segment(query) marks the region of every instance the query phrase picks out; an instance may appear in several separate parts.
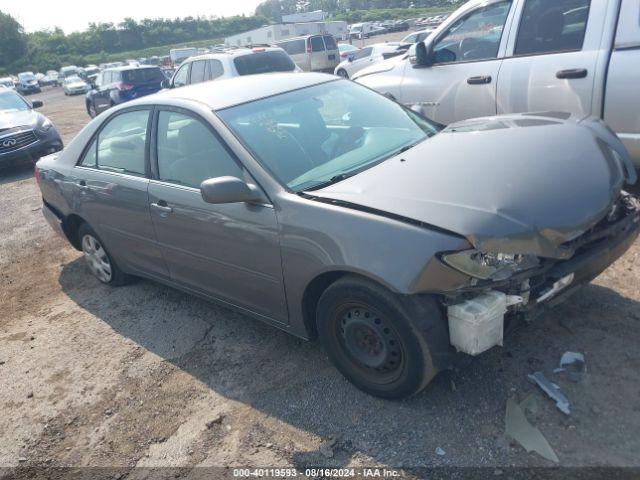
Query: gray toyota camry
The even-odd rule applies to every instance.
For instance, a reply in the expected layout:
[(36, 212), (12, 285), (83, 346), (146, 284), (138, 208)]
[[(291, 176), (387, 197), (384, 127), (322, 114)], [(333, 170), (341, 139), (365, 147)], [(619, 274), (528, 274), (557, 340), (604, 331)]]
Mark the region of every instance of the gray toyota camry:
[(557, 304), (595, 277), (629, 248), (639, 234), (639, 200), (623, 191), (624, 184), (635, 182), (635, 171), (621, 142), (598, 118), (575, 119), (561, 113), (525, 114), (469, 120), (444, 128), (363, 86), (331, 76), (309, 73), (243, 77), (167, 91), (108, 110), (86, 126), (63, 152), (39, 160), (35, 171), (43, 196), (43, 213), (53, 228), (84, 254), (89, 268), (99, 281), (118, 286), (139, 275), (224, 304), (306, 339), (319, 338), (335, 366), (360, 389), (383, 398), (403, 397), (420, 391), (433, 377), (465, 355), (476, 355), (503, 343), (504, 332)]

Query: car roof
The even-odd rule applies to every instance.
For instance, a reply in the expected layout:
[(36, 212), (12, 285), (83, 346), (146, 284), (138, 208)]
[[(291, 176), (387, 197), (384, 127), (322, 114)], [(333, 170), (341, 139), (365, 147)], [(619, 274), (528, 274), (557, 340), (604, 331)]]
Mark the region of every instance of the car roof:
[(125, 65), (123, 66), (115, 67), (111, 67), (104, 70), (103, 69), (104, 72), (123, 71), (142, 69), (148, 69), (159, 68), (159, 67), (151, 65), (143, 65), (135, 66), (129, 65)]
[[(257, 75), (249, 75), (218, 80), (214, 82), (204, 82), (193, 85), (172, 89), (164, 90), (151, 97), (144, 97), (154, 104), (153, 97), (180, 99), (202, 102), (213, 110), (218, 110), (291, 91), (331, 81), (341, 81), (337, 76), (318, 73), (291, 73), (272, 73)], [(140, 103), (148, 103), (141, 99)]]
[(187, 59), (183, 63), (199, 60), (226, 58), (234, 56), (241, 56), (259, 53), (266, 51), (274, 51), (285, 52), (282, 48), (275, 46), (256, 46), (252, 47), (230, 47), (223, 50), (192, 56)]

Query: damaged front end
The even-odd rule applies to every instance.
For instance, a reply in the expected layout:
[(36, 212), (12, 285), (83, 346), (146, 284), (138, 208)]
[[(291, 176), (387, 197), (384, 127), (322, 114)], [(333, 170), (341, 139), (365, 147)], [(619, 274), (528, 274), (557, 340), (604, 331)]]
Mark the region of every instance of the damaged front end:
[(468, 285), (443, 293), (444, 303), (447, 309), (451, 344), (459, 351), (472, 355), (476, 355), (496, 345), (502, 345), (503, 334), (520, 324), (530, 321), (545, 310), (560, 303), (582, 286), (590, 282), (624, 253), (636, 239), (640, 230), (640, 202), (636, 197), (623, 192), (605, 217), (590, 229), (571, 241), (559, 246), (563, 252), (562, 258), (549, 258), (523, 254), (479, 253), (475, 250), (441, 254), (440, 259), (445, 265), (469, 276)]

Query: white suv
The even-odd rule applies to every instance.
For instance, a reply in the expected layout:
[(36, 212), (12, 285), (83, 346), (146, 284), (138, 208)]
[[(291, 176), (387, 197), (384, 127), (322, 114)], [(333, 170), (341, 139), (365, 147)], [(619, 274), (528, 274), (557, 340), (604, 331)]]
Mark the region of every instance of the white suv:
[(278, 72), (288, 72), (301, 71), (285, 51), (279, 47), (265, 46), (245, 47), (224, 49), (217, 52), (191, 57), (184, 61), (168, 82), (168, 88), (174, 88), (219, 79), (255, 74)]

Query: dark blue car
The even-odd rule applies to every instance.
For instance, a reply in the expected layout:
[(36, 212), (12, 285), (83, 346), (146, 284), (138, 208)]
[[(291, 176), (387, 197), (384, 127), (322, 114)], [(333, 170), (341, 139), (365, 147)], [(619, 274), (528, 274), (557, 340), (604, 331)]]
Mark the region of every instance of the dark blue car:
[(126, 66), (107, 69), (98, 74), (92, 89), (86, 94), (86, 106), (88, 114), (93, 117), (115, 105), (158, 92), (162, 87), (162, 83), (166, 78), (160, 68), (147, 66), (141, 67)]

